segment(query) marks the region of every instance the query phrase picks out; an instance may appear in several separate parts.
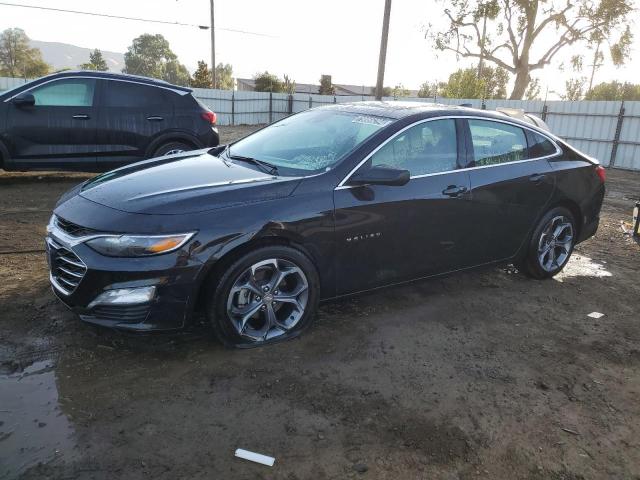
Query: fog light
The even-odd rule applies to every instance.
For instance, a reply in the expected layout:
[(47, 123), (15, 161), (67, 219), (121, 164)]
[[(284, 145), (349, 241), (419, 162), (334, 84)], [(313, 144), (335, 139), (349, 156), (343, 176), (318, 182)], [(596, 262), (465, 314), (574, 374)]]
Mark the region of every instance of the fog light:
[(149, 302), (154, 298), (156, 287), (154, 286), (148, 286), (150, 287), (128, 288), (109, 290), (102, 293), (89, 304), (88, 308), (91, 308), (97, 305), (114, 305), (137, 304), (141, 304)]

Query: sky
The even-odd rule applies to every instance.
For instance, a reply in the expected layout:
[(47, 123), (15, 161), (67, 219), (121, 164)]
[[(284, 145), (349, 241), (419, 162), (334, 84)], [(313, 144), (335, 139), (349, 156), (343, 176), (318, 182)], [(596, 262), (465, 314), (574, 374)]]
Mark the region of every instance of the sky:
[[(318, 83), (322, 74), (332, 75), (333, 82), (358, 85), (375, 85), (384, 0), (215, 0), (216, 28), (216, 61), (232, 64), (235, 77), (249, 78), (258, 72), (267, 70), (281, 77), (285, 74), (300, 83)], [(210, 32), (193, 27), (155, 24), (12, 7), (0, 5), (0, 28), (21, 27), (31, 39), (68, 43), (84, 47), (125, 53), (133, 38), (143, 33), (159, 33), (165, 36), (180, 59), (192, 72), (201, 58), (210, 64)], [(455, 55), (436, 51), (425, 35), (431, 25), (432, 30), (446, 26), (442, 2), (435, 0), (393, 0), (392, 6), (385, 78), (385, 85), (403, 84), (406, 88), (417, 89), (425, 81), (445, 81), (450, 73), (461, 67), (474, 66), (474, 60), (456, 59)], [(12, 0), (17, 3), (196, 24), (209, 24), (209, 0), (111, 0), (104, 2), (81, 0)], [(579, 50), (570, 47), (554, 64), (534, 73), (541, 81), (543, 88), (553, 98), (564, 92), (564, 81), (573, 75), (568, 71), (560, 72), (558, 66)], [(640, 39), (636, 39), (632, 51), (632, 60), (619, 70), (607, 64), (598, 71), (595, 82), (615, 80), (636, 82), (640, 69)], [(224, 28), (255, 32), (267, 35), (261, 36), (225, 31)], [(544, 40), (550, 42), (555, 38), (554, 32), (549, 32)]]

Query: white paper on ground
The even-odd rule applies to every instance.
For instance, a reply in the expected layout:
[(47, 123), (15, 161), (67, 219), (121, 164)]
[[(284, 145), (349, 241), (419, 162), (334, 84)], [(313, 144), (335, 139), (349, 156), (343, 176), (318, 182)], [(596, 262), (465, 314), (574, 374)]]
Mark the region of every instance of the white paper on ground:
[(604, 314), (599, 312), (592, 312), (586, 316), (596, 319), (598, 319), (604, 316)]
[(236, 449), (235, 456), (241, 458), (248, 460), (265, 465), (270, 466), (274, 466), (275, 458), (260, 454), (249, 451), (242, 449)]

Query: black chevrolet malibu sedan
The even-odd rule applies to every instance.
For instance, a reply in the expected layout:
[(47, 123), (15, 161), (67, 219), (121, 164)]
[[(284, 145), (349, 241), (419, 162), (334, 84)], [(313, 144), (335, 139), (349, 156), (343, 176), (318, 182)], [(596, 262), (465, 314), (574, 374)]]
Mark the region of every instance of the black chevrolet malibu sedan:
[(59, 200), (48, 227), (47, 244), (51, 284), (56, 295), (86, 322), (133, 331), (167, 330), (185, 326), (196, 310), (204, 311), (218, 337), (227, 345), (248, 346), (294, 337), (310, 325), (319, 301), (413, 280), (497, 263), (514, 262), (534, 279), (551, 278), (564, 268), (575, 245), (596, 233), (603, 196), (605, 173), (600, 164), (546, 131), (500, 114), (464, 108), (410, 103), (367, 102), (323, 107), (290, 116), (230, 145), (156, 158), (104, 173), (72, 189)]

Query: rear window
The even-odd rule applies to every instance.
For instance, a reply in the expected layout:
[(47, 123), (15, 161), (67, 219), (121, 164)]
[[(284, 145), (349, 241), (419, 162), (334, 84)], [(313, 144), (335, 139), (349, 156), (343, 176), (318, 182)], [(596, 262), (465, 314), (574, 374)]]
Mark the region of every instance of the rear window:
[(130, 82), (118, 81), (107, 81), (104, 105), (108, 107), (112, 107), (123, 108), (127, 107), (132, 108), (143, 108), (165, 106), (171, 104), (171, 97), (172, 93), (164, 89)]

